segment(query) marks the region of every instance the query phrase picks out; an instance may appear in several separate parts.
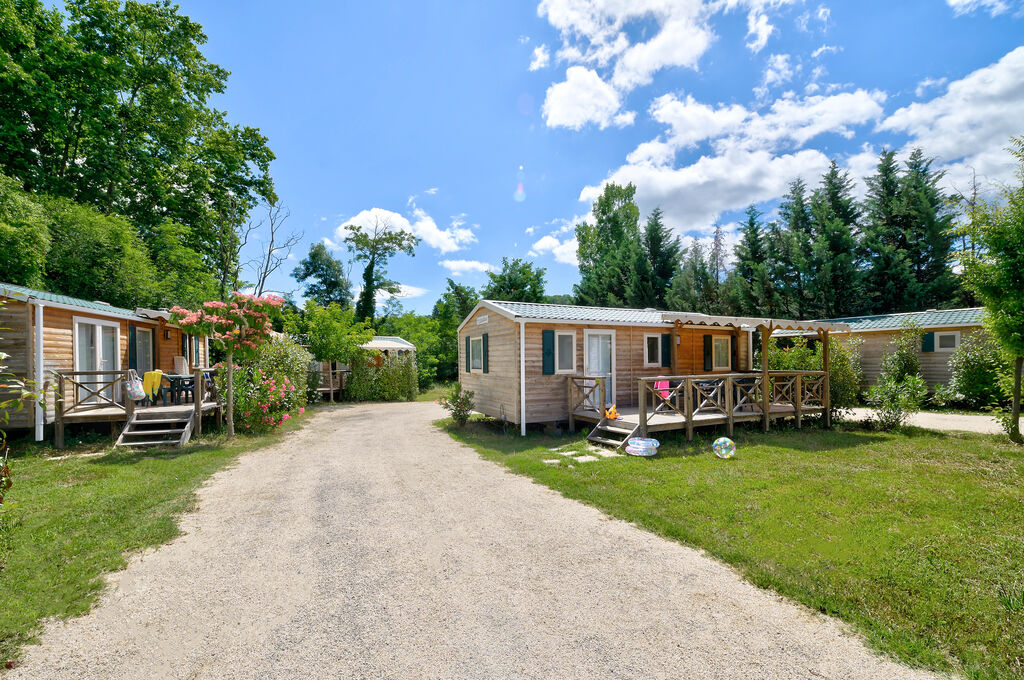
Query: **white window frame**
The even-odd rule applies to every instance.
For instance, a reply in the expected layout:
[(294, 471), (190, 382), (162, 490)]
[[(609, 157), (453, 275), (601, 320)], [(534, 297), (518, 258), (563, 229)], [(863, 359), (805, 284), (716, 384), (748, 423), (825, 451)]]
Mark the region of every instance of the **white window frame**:
[(155, 338), (156, 328), (150, 327), (136, 326), (136, 349), (135, 347), (136, 356), (138, 359), (139, 338), (141, 334), (149, 334), (150, 359), (151, 361), (150, 370), (157, 368), (157, 362), (154, 349), (155, 349)]
[(589, 337), (593, 335), (602, 335), (606, 334), (611, 336), (611, 371), (607, 388), (606, 399), (606, 406), (616, 403), (617, 388), (616, 379), (617, 360), (616, 331), (613, 329), (584, 329), (584, 345), (583, 349), (584, 365), (584, 374), (588, 377), (592, 378), (587, 356), (587, 349), (589, 342)]
[[(732, 370), (732, 336), (719, 336), (712, 336), (712, 370), (715, 372), (727, 372)], [(728, 349), (726, 354), (727, 358), (727, 362), (725, 366), (721, 366), (716, 363), (716, 356), (715, 345), (720, 341), (726, 341)]]
[[(576, 331), (555, 331), (555, 374), (576, 374), (576, 358), (577, 354), (576, 339)], [(571, 349), (572, 365), (570, 369), (560, 369), (559, 352), (560, 344), (558, 339), (563, 336), (571, 336), (572, 340), (572, 351)]]
[[(470, 337), (470, 358), (469, 356), (470, 373), (483, 373), (483, 336), (483, 335)], [(479, 343), (479, 367), (474, 367), (473, 356), (473, 349), (475, 344)]]
[[(661, 334), (652, 334), (648, 333), (644, 335), (644, 343), (643, 347), (644, 357), (644, 368), (661, 367)], [(655, 362), (651, 362), (648, 353), (648, 342), (650, 338), (657, 338), (657, 350)]]
[[(99, 326), (111, 327), (115, 329), (115, 345), (114, 366), (111, 372), (118, 372), (122, 371), (121, 362), (121, 340), (120, 335), (121, 323), (117, 321), (80, 316), (73, 316), (72, 330), (73, 370), (78, 372), (80, 353), (79, 340), (79, 325), (92, 325), (94, 334)], [(102, 350), (102, 333), (96, 338), (95, 357), (97, 366), (101, 364)], [(121, 398), (120, 383), (116, 383), (112, 398), (115, 402), (119, 402)]]
[[(960, 346), (961, 336), (960, 331), (935, 331), (935, 342), (934, 351), (942, 353), (952, 353)], [(946, 335), (952, 335), (955, 339), (954, 347), (950, 348), (940, 348), (940, 336), (944, 336)]]

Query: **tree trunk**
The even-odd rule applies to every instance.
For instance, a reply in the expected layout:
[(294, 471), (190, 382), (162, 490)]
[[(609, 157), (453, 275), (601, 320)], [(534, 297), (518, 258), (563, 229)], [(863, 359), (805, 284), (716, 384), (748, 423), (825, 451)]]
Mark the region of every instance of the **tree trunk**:
[(1020, 444), (1024, 443), (1020, 430), (1019, 424), (1021, 400), (1022, 366), (1024, 366), (1024, 356), (1016, 356), (1014, 364), (1014, 384), (1012, 397), (1011, 416), (1010, 437), (1011, 441)]
[(233, 381), (234, 366), (232, 349), (228, 349), (226, 361), (227, 363), (227, 403), (226, 407), (227, 427), (227, 434), (230, 439), (234, 436), (233, 410), (234, 406)]

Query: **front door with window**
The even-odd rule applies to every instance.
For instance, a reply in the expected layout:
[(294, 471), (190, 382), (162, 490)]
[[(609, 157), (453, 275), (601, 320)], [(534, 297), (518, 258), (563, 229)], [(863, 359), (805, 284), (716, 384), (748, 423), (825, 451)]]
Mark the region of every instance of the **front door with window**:
[(585, 334), (584, 373), (587, 377), (606, 377), (606, 384), (605, 405), (615, 404), (614, 353), (615, 340), (614, 331), (599, 331), (586, 329)]
[[(119, 343), (119, 325), (110, 323), (76, 319), (74, 335), (75, 344), (74, 349), (75, 371), (102, 372), (96, 375), (79, 376), (79, 382), (85, 383), (108, 399), (115, 400), (120, 396), (110, 387), (98, 391), (101, 385), (113, 381), (117, 375), (113, 372), (120, 370)], [(79, 388), (78, 400), (85, 402), (102, 401), (83, 388)]]

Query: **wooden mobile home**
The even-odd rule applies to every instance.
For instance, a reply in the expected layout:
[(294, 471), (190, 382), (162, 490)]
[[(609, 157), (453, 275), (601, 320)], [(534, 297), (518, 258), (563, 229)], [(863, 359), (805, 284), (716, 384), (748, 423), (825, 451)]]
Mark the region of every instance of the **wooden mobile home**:
[(917, 325), (923, 332), (917, 355), (920, 361), (922, 377), (930, 387), (948, 383), (951, 376), (949, 360), (965, 336), (977, 332), (984, 332), (982, 324), (984, 307), (969, 308), (874, 315), (826, 320), (830, 322), (846, 324), (850, 327), (849, 338), (861, 340), (861, 366), (865, 386), (876, 383), (880, 374), (883, 355), (890, 351), (890, 344), (909, 322)]
[[(170, 314), (163, 310), (121, 308), (102, 302), (85, 300), (0, 282), (0, 351), (7, 354), (8, 371), (37, 388), (47, 386), (45, 406), (29, 405), (12, 414), (7, 428), (34, 428), (37, 441), (42, 439), (44, 426), (55, 422), (58, 415), (67, 416), (67, 422), (107, 421), (114, 422), (127, 420), (131, 406), (120, 385), (129, 369), (135, 369), (140, 376), (150, 370), (159, 369), (166, 373), (175, 373), (175, 357), (184, 357), (189, 368), (209, 366), (209, 349), (207, 339), (185, 333), (169, 322)], [(58, 404), (58, 383), (64, 387)]]
[[(584, 420), (617, 430), (645, 433), (657, 429), (686, 429), (690, 434), (694, 426), (760, 419), (767, 423), (770, 417), (796, 416), (827, 411), (827, 378), (819, 370), (772, 376), (771, 389), (780, 388), (780, 395), (767, 394), (759, 388), (767, 373), (752, 366), (754, 331), (765, 341), (775, 329), (805, 330), (822, 334), (847, 328), (841, 324), (719, 316), (640, 309), (603, 308), (482, 300), (459, 326), (459, 358), (460, 384), (473, 391), (477, 412), (517, 424), (524, 434), (528, 424)], [(613, 405), (625, 417), (613, 425), (603, 421), (604, 406)], [(790, 410), (770, 410), (774, 396), (788, 397)], [(803, 405), (793, 389), (815, 392)]]

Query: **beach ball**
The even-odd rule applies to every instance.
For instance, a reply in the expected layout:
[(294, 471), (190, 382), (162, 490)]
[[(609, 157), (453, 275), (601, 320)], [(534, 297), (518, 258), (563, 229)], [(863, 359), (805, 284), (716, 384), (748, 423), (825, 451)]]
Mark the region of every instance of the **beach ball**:
[(712, 448), (716, 456), (723, 459), (731, 458), (735, 455), (736, 447), (734, 442), (730, 439), (726, 437), (720, 437), (714, 441)]

